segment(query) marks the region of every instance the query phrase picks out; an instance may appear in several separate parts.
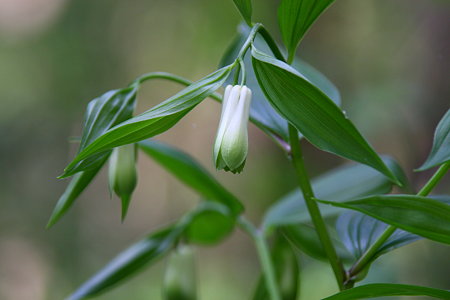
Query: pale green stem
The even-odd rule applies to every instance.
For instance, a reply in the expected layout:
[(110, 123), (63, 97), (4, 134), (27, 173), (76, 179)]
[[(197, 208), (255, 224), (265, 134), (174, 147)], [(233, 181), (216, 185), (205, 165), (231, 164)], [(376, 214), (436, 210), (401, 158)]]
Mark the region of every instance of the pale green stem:
[(267, 288), (271, 300), (281, 300), (281, 298), (278, 286), (275, 275), (275, 272), (269, 249), (263, 234), (259, 230), (254, 227), (255, 226), (242, 216), (239, 216), (238, 223), (242, 229), (250, 235), (254, 239), (256, 249), (258, 254)]
[[(356, 275), (363, 270), (376, 254), (378, 250), (389, 238), (395, 231), (397, 227), (390, 225), (386, 229), (369, 248), (359, 259), (353, 266), (349, 271), (348, 277), (347, 281), (351, 283), (352, 277)], [(446, 163), (441, 166), (416, 195), (424, 197), (427, 196), (438, 183), (450, 168), (450, 163)], [(349, 284), (350, 286), (353, 284)]]

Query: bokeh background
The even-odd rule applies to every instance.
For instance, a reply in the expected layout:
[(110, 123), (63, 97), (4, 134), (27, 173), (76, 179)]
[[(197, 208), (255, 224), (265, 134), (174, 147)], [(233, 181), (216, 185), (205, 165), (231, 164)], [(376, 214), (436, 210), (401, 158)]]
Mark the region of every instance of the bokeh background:
[[(69, 143), (69, 138), (80, 134), (84, 110), (88, 101), (110, 89), (123, 87), (140, 74), (151, 71), (168, 71), (192, 79), (199, 79), (216, 68), (222, 54), (234, 36), (240, 18), (231, 0), (129, 0), (0, 0), (0, 300), (27, 300), (62, 299), (124, 248), (161, 225), (175, 219), (198, 202), (197, 196), (144, 156), (139, 157), (139, 184), (125, 222), (121, 224), (118, 198), (109, 199), (105, 171), (99, 176), (62, 220), (50, 230), (45, 230), (46, 221), (68, 181), (55, 179), (76, 152), (76, 145)], [(299, 48), (299, 55), (327, 75), (341, 90), (344, 109), (378, 151), (397, 157), (416, 187), (420, 187), (432, 173), (412, 173), (427, 156), (436, 124), (449, 107), (450, 1), (433, 0), (338, 0), (314, 25)], [(245, 202), (249, 218), (258, 223), (266, 207), (295, 186), (295, 175), (280, 150), (254, 127), (250, 127), (250, 153), (244, 173), (237, 176), (214, 171), (211, 161), (211, 151), (221, 107), (212, 101), (205, 101), (170, 131), (158, 138), (182, 148), (197, 158)], [(243, 233), (236, 232), (221, 245), (197, 249), (201, 300), (249, 299), (260, 273), (254, 247)], [(415, 284), (450, 289), (450, 271), (449, 248), (430, 241), (420, 241), (389, 254), (375, 264), (366, 280)], [(97, 299), (160, 299), (160, 287), (164, 265), (162, 261)], [(302, 299), (316, 299), (334, 292), (336, 288), (329, 266), (303, 258)], [(180, 86), (160, 81), (145, 84), (139, 98), (139, 111), (144, 111), (179, 90)], [(315, 175), (346, 162), (306, 145), (307, 164), (311, 174)], [(280, 41), (275, 14), (278, 1), (254, 1), (254, 20), (262, 21)], [(436, 193), (450, 193), (449, 176), (437, 188)]]

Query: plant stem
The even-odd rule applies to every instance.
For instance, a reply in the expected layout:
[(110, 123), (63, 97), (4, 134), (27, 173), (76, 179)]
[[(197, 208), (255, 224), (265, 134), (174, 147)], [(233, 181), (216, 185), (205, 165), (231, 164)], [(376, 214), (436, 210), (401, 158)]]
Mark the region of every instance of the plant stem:
[[(358, 260), (352, 267), (349, 271), (347, 281), (352, 281), (352, 277), (356, 275), (365, 268), (370, 261), (371, 261), (378, 250), (389, 238), (395, 231), (397, 227), (390, 225), (386, 229), (369, 248)], [(438, 183), (450, 168), (450, 163), (446, 163), (441, 166), (422, 188), (416, 195), (424, 197), (427, 196)]]
[(440, 167), (435, 173), (416, 195), (420, 196), (427, 196), (438, 183), (450, 168), (450, 162), (448, 162), (444, 164), (440, 166)]
[(251, 45), (259, 30), (260, 32), (261, 28), (263, 28), (262, 24), (258, 23), (256, 23), (252, 28), (246, 40), (240, 50), (236, 59), (243, 59), (248, 49)]
[(256, 247), (263, 272), (266, 283), (267, 289), (269, 293), (271, 300), (281, 300), (281, 298), (277, 282), (275, 276), (275, 272), (273, 264), (267, 244), (263, 235), (259, 230), (254, 227), (255, 226), (242, 216), (239, 216), (238, 223), (242, 229), (248, 233), (253, 239)]
[(312, 222), (315, 227), (320, 240), (331, 265), (333, 271), (340, 290), (343, 290), (344, 274), (344, 269), (342, 263), (339, 258), (333, 245), (324, 221), (317, 204), (314, 199), (314, 194), (304, 165), (301, 147), (299, 142), (297, 129), (290, 124), (289, 125), (289, 136), (291, 148), (292, 161), (296, 171), (300, 187), (306, 203)]

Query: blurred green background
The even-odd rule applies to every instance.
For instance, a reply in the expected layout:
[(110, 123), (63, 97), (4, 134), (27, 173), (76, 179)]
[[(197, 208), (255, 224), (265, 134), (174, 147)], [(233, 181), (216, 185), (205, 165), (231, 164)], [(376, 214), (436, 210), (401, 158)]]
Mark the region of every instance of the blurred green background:
[[(54, 205), (68, 182), (56, 178), (75, 153), (76, 145), (69, 143), (69, 138), (80, 134), (84, 110), (88, 101), (110, 89), (123, 87), (140, 74), (151, 71), (169, 71), (196, 80), (213, 71), (234, 34), (240, 18), (231, 0), (135, 0), (131, 1), (109, 0), (0, 0), (0, 300), (62, 299), (124, 248), (161, 225), (175, 219), (197, 203), (197, 196), (144, 156), (139, 159), (139, 184), (125, 222), (121, 224), (118, 198), (109, 199), (105, 173), (101, 174), (60, 222), (50, 230), (44, 229)], [(341, 91), (344, 109), (378, 151), (396, 156), (417, 188), (426, 181), (432, 172), (416, 173), (410, 171), (424, 161), (431, 146), (434, 128), (449, 106), (450, 6), (449, 1), (427, 0), (338, 0), (314, 25), (299, 48), (299, 55), (327, 75)], [(212, 167), (211, 152), (221, 107), (212, 101), (205, 101), (170, 131), (158, 138), (182, 148), (197, 158), (245, 202), (249, 218), (258, 222), (263, 212), (272, 202), (295, 186), (294, 174), (282, 153), (255, 127), (250, 127), (250, 152), (245, 171), (238, 176), (217, 172)], [(249, 299), (258, 277), (259, 267), (253, 246), (244, 234), (237, 232), (219, 246), (197, 249), (201, 300)], [(375, 264), (366, 281), (408, 283), (450, 289), (450, 271), (449, 248), (430, 241), (421, 241), (390, 253)], [(97, 299), (159, 299), (164, 260)], [(303, 257), (302, 299), (313, 300), (337, 291), (329, 267)], [(139, 111), (144, 111), (179, 90), (179, 86), (160, 81), (145, 84), (139, 99)], [(345, 162), (308, 146), (305, 153), (310, 174), (316, 175)], [(263, 22), (280, 41), (275, 14), (278, 1), (254, 1), (254, 20)], [(450, 193), (450, 183), (448, 175), (437, 189), (436, 193)]]

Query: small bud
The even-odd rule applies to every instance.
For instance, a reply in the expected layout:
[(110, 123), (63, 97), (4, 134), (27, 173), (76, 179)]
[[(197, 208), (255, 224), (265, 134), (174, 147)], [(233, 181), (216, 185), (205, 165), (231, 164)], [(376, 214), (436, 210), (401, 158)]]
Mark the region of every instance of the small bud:
[(196, 283), (195, 264), (194, 253), (192, 248), (188, 246), (179, 246), (169, 257), (164, 278), (163, 287), (163, 300), (193, 300), (197, 299), (197, 290)]
[(110, 190), (113, 190), (117, 196), (121, 198), (122, 206), (122, 220), (125, 218), (128, 208), (131, 196), (137, 184), (136, 161), (136, 149), (134, 144), (129, 144), (115, 148), (112, 152), (109, 163), (109, 182)]
[(236, 85), (234, 86), (228, 85), (225, 90), (222, 106), (222, 112), (218, 130), (214, 147), (214, 160), (217, 169), (222, 169), (236, 173), (241, 172), (245, 164), (248, 151), (248, 136), (247, 127), (249, 116), (251, 97), (251, 90), (245, 86)]

